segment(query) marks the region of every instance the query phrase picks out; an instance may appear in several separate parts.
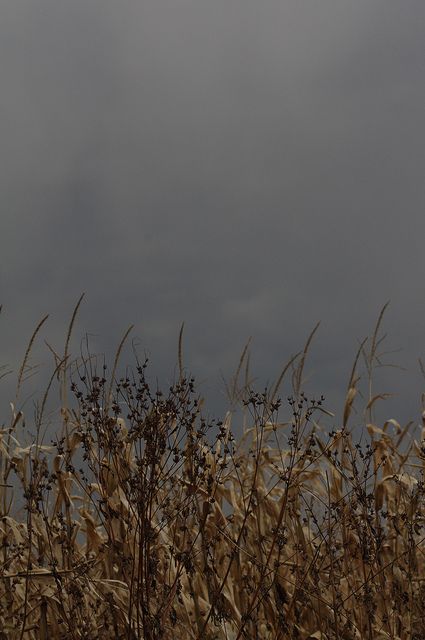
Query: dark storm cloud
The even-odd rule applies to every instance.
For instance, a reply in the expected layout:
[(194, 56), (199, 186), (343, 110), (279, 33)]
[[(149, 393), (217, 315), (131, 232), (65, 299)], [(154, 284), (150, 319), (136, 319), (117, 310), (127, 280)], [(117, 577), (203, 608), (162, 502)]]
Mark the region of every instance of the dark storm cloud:
[(394, 373), (389, 386), (402, 395), (390, 408), (403, 419), (418, 416), (422, 385), (415, 358), (423, 353), (424, 132), (423, 36), (425, 13), (423, 2), (348, 2), (256, 1), (30, 2), (3, 2), (0, 23), (2, 162), (2, 243), (3, 361), (15, 366), (34, 323), (46, 312), (52, 312), (45, 334), (57, 345), (63, 343), (67, 319), (81, 291), (87, 292), (77, 332), (97, 332), (102, 349), (115, 344), (130, 321), (162, 376), (174, 366), (178, 328), (185, 319), (187, 363), (219, 404), (219, 369), (229, 374), (248, 336), (253, 335), (253, 370), (261, 382), (275, 377), (286, 360), (299, 349), (318, 319), (322, 321), (311, 355), (312, 387), (339, 402), (359, 340), (369, 334), (385, 300), (392, 299), (385, 325), (390, 337), (388, 348), (404, 347), (394, 359), (410, 369), (408, 374)]

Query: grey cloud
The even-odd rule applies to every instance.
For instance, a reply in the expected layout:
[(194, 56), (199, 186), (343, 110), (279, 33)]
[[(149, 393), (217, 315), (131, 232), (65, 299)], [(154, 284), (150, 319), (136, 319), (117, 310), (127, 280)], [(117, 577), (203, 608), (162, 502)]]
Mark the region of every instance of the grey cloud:
[(422, 249), (424, 231), (423, 36), (425, 9), (421, 2), (410, 2), (408, 11), (395, 2), (216, 1), (112, 2), (18, 2), (3, 2), (0, 23), (2, 166), (0, 181), (2, 200), (1, 266), (3, 359), (15, 367), (33, 325), (46, 312), (53, 313), (45, 334), (60, 345), (72, 306), (83, 290), (87, 292), (75, 341), (86, 330), (100, 335), (93, 343), (109, 351), (131, 321), (161, 376), (174, 367), (178, 326), (186, 321), (187, 364), (204, 381), (214, 398), (212, 404), (221, 411), (219, 370), (230, 373), (248, 336), (253, 335), (253, 370), (260, 382), (275, 377), (286, 360), (300, 348), (317, 320), (323, 321), (312, 350), (313, 387), (339, 403), (359, 340), (369, 333), (385, 300), (392, 299), (386, 322), (392, 346), (406, 349), (397, 356), (410, 371), (387, 379), (402, 395), (388, 409), (405, 418), (418, 415), (421, 380), (415, 358), (423, 352), (423, 306)]

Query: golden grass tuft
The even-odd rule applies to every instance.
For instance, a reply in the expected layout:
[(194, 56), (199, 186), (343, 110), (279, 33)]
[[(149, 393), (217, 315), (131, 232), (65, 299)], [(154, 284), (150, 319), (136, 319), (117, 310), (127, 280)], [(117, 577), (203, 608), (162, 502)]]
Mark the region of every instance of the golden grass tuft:
[[(62, 376), (62, 435), (46, 446), (41, 437), (46, 395), (34, 423), (36, 438), (21, 447), (15, 433), (24, 416), (15, 398), (11, 423), (0, 431), (0, 546), (0, 639), (19, 639), (194, 639), (380, 639), (403, 640), (424, 638), (425, 555), (424, 500), (425, 426), (416, 440), (393, 419), (379, 425), (373, 421), (373, 405), (383, 394), (372, 395), (371, 375), (377, 347), (377, 326), (368, 356), (370, 365), (362, 444), (356, 443), (349, 421), (358, 393), (357, 361), (367, 342), (361, 344), (348, 384), (342, 424), (328, 431), (320, 421), (329, 414), (324, 407), (324, 398), (308, 399), (302, 389), (302, 371), (313, 331), (296, 368), (291, 358), (293, 393), (284, 404), (277, 398), (278, 386), (258, 394), (247, 383), (240, 389), (237, 381), (248, 351), (243, 353), (235, 378), (228, 388), (232, 406), (243, 405), (250, 425), (235, 439), (232, 410), (222, 422), (205, 420), (192, 378), (185, 376), (182, 358), (182, 327), (179, 340), (179, 378), (166, 394), (152, 388), (147, 379), (147, 362), (137, 362), (133, 373), (114, 378), (126, 333), (119, 347), (110, 379), (105, 365), (98, 372), (91, 356), (69, 364), (69, 331), (63, 358), (56, 357), (56, 372)], [(20, 494), (23, 510), (11, 508)], [(19, 373), (18, 387), (22, 386), (25, 362)], [(66, 391), (72, 391), (73, 404), (66, 401)], [(24, 356), (26, 361), (39, 325)], [(71, 388), (64, 388), (68, 374)]]

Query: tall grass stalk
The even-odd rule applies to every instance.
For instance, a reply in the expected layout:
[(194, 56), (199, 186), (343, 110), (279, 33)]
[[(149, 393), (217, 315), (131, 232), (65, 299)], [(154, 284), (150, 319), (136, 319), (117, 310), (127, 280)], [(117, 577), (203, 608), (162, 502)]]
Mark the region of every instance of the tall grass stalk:
[[(32, 421), (18, 405), (30, 353), (45, 318), (39, 324), (30, 340), (19, 374), (11, 421), (0, 431), (0, 640), (188, 639), (199, 640), (284, 639), (359, 640), (366, 638), (401, 640), (424, 638), (425, 554), (424, 476), (425, 458), (425, 412), (421, 433), (412, 433), (412, 424), (401, 426), (394, 418), (377, 425), (372, 408), (385, 394), (372, 392), (373, 369), (382, 364), (378, 351), (384, 306), (371, 340), (360, 344), (348, 381), (341, 422), (327, 427), (331, 417), (323, 396), (307, 397), (302, 374), (316, 325), (301, 353), (292, 357), (273, 386), (260, 392), (251, 386), (247, 343), (233, 379), (227, 386), (231, 411), (221, 420), (206, 420), (194, 381), (183, 368), (182, 325), (179, 336), (177, 380), (164, 393), (149, 383), (147, 361), (138, 361), (121, 376), (118, 363), (131, 326), (120, 343), (111, 372), (91, 355), (71, 360), (70, 339), (81, 297), (71, 318), (62, 358), (55, 353), (55, 369)], [(61, 433), (46, 444), (46, 402), (56, 378), (60, 379)], [(353, 413), (361, 414), (357, 405), (362, 379), (358, 371), (361, 354), (366, 359), (366, 404), (361, 425), (350, 425)], [(16, 425), (24, 422), (35, 435), (32, 442), (18, 443)], [(292, 371), (292, 392), (283, 400), (277, 396), (286, 375)], [(248, 422), (244, 428), (234, 422), (238, 404), (243, 406)], [(355, 438), (359, 426), (365, 427), (360, 444)], [(238, 381), (245, 365), (245, 383)]]

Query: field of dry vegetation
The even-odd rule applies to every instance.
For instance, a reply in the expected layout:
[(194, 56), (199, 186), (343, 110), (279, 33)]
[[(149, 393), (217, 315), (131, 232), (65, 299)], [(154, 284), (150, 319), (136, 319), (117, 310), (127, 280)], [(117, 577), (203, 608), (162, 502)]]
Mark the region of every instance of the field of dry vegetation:
[[(371, 372), (378, 357), (380, 317), (372, 337), (361, 344), (348, 381), (342, 422), (335, 427), (323, 397), (307, 398), (303, 391), (303, 371), (312, 333), (303, 352), (292, 358), (273, 388), (259, 391), (251, 389), (245, 349), (233, 380), (228, 385), (230, 409), (221, 422), (205, 419), (193, 379), (185, 373), (179, 340), (179, 375), (172, 386), (162, 393), (150, 383), (148, 362), (136, 360), (122, 377), (119, 359), (125, 335), (110, 370), (90, 355), (71, 360), (68, 350), (78, 304), (69, 327), (63, 354), (56, 356), (56, 370), (32, 417), (19, 409), (19, 397), (32, 347), (43, 321), (33, 334), (18, 376), (18, 389), (10, 420), (2, 424), (0, 436), (0, 639), (122, 640), (359, 639), (417, 640), (425, 638), (425, 541), (424, 500), (425, 430), (399, 425), (394, 419), (375, 425)], [(46, 409), (52, 386), (59, 384), (61, 411), (54, 424)], [(358, 366), (366, 362), (368, 394), (360, 398)], [(292, 393), (279, 400), (279, 390), (284, 379), (292, 383)]]

